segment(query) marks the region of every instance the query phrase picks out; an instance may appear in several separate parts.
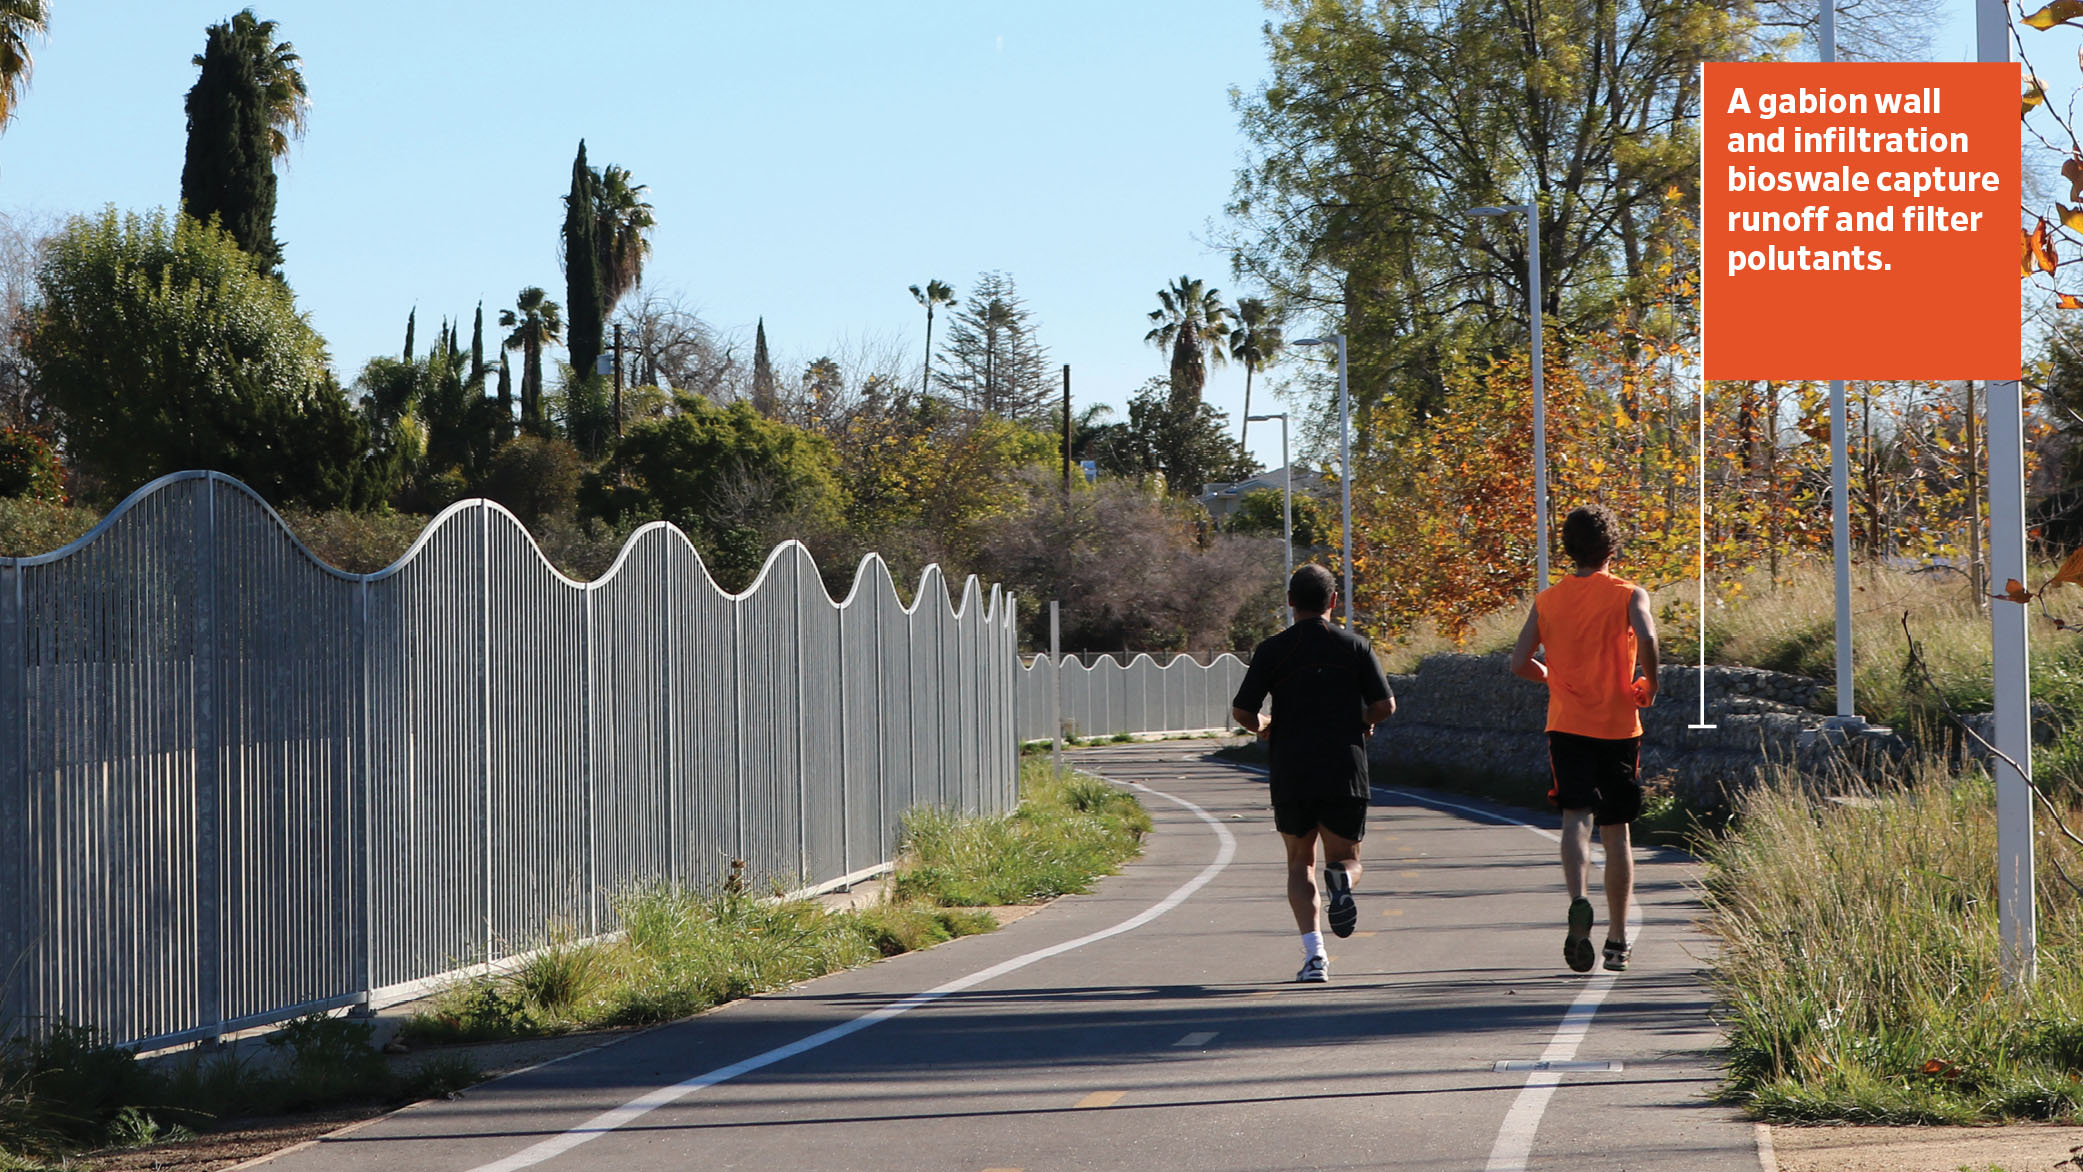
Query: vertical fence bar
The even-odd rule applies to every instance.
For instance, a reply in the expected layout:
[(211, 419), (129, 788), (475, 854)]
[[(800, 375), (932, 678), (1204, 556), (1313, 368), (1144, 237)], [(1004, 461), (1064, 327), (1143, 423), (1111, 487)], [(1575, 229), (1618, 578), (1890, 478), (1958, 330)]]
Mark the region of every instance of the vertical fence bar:
[(595, 727), (598, 717), (595, 701), (597, 666), (594, 598), (596, 593), (593, 583), (587, 583), (582, 592), (581, 765), (586, 815), (584, 871), (586, 890), (587, 935), (598, 935), (601, 930), (600, 917), (599, 826)]
[(356, 586), (349, 650), (354, 669), (353, 709), (351, 719), (355, 759), (352, 784), (360, 805), (360, 815), (355, 830), (359, 845), (354, 852), (362, 914), (357, 918), (360, 935), (360, 1007), (368, 1013), (371, 994), (375, 987), (375, 906), (373, 853), (374, 847), (374, 785), (371, 761), (371, 657), (369, 643), (369, 582), (365, 577)]
[(479, 517), (480, 556), (478, 580), (480, 625), (477, 664), (480, 708), (479, 739), (482, 787), (480, 804), (482, 856), (481, 874), (484, 920), (483, 959), (488, 962), (495, 959), (494, 867), (493, 774), (491, 690), (491, 513), (489, 502), (480, 501), (476, 510)]
[(808, 761), (807, 732), (807, 689), (804, 676), (803, 639), (804, 630), (802, 568), (804, 556), (792, 551), (789, 578), (794, 629), (791, 641), (795, 668), (795, 706), (796, 755), (795, 766), (797, 796), (798, 880), (807, 880), (811, 875), (808, 838), (810, 811), (807, 786)]
[[(13, 558), (0, 558), (0, 836), (0, 916), (0, 960), (6, 963), (9, 976), (27, 967), (29, 898), (25, 883), (28, 827), (27, 724), (26, 720), (27, 656), (21, 565)], [(0, 1022), (18, 1021), (30, 1014), (14, 979), (0, 986)]]
[(203, 478), (195, 494), (193, 561), (193, 664), (196, 819), (197, 1006), (199, 1022), (213, 1042), (220, 1035), (223, 1019), (223, 983), (222, 880), (220, 858), (220, 829), (223, 795), (216, 722), (217, 644), (215, 626), (215, 535), (214, 478)]
[(735, 788), (733, 826), (734, 830), (733, 867), (728, 869), (729, 878), (735, 879), (741, 876), (735, 865), (746, 861), (745, 757), (744, 692), (744, 639), (741, 601), (733, 600), (730, 605), (731, 623), (731, 651), (733, 658), (733, 679), (736, 684), (731, 690), (731, 734), (734, 761), (733, 782)]
[[(850, 787), (852, 748), (849, 742), (849, 723), (847, 716), (850, 695), (846, 670), (846, 654), (845, 649), (848, 608), (841, 608), (834, 629), (835, 678), (838, 682), (836, 713), (838, 750), (841, 844), (841, 875), (853, 874), (849, 791)], [(859, 596), (858, 572), (851, 600), (858, 601)]]

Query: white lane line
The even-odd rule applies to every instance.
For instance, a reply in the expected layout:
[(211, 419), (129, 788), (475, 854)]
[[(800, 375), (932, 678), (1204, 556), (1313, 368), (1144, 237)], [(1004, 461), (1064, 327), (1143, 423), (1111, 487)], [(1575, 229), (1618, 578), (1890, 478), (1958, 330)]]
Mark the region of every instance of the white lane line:
[(473, 1168), (469, 1172), (513, 1172), (539, 1165), (696, 1092), (815, 1049), (925, 1005), (1044, 960), (1140, 928), (1176, 907), (1212, 880), (1234, 860), (1237, 842), (1228, 830), (1206, 810), (1182, 798), (1129, 781), (1128, 787), (1165, 799), (1193, 813), (1211, 827), (1220, 843), (1215, 858), (1200, 873), (1152, 906), (1116, 925), (999, 963), (763, 1053), (647, 1093), (597, 1115), (569, 1131), (536, 1143), (509, 1157)]
[[(1616, 982), (1618, 974), (1607, 972), (1592, 978), (1572, 1004), (1539, 1059), (1547, 1067), (1530, 1073), (1519, 1095), (1506, 1114), (1484, 1172), (1524, 1172), (1541, 1118), (1563, 1074), (1556, 1066), (1571, 1061), (1589, 1029), (1596, 1012)], [(1640, 939), (1640, 910), (1638, 905), (1630, 907), (1629, 938)]]
[(1211, 1031), (1189, 1033), (1173, 1044), (1174, 1047), (1195, 1047), (1204, 1046), (1217, 1036), (1217, 1032)]
[[(1554, 1064), (1571, 1062), (1596, 1013), (1616, 981), (1618, 973), (1603, 973), (1591, 979), (1569, 1008), (1539, 1060), (1548, 1067), (1530, 1073), (1520, 1093), (1506, 1115), (1484, 1172), (1524, 1172), (1545, 1107), (1562, 1079)], [(1553, 842), (1560, 842), (1559, 834), (1497, 812), (1375, 785), (1377, 793), (1470, 814), (1498, 823), (1520, 827)], [(1629, 937), (1640, 941), (1640, 907), (1638, 902), (1629, 908)], [(1247, 765), (1240, 767), (1264, 774), (1264, 769)]]

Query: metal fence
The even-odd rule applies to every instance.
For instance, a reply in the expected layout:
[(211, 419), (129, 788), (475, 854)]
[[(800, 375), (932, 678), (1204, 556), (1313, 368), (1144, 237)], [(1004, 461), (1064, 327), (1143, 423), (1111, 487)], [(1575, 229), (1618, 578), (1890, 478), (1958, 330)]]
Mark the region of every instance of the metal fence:
[(1148, 654), (1136, 654), (1126, 666), (1109, 654), (1087, 662), (1067, 656), (1059, 668), (1046, 656), (1037, 657), (1017, 668), (1017, 729), (1022, 741), (1053, 738), (1059, 703), (1065, 735), (1079, 737), (1108, 736), (1123, 733), (1187, 731), (1231, 727), (1230, 702), (1243, 678), (1246, 665), (1235, 656), (1224, 653), (1205, 665), (1182, 653), (1161, 666)]
[(801, 545), (780, 546), (743, 596), (717, 589), (683, 534), (664, 524), (639, 529), (601, 580), (581, 585), (552, 570), (513, 516), (485, 501), (464, 502), (442, 513), (394, 567), (352, 575), (319, 563), (248, 488), (216, 473), (180, 473), (142, 488), (78, 543), (48, 556), (0, 560), (0, 974), (0, 1018), (89, 1022), (121, 1041), (159, 1046), (363, 1001), (374, 991), (524, 950), (563, 930), (586, 936), (612, 927), (611, 892), (648, 881), (714, 884), (741, 858), (755, 880), (834, 881), (888, 858), (903, 810), (922, 803), (996, 811), (1016, 801), (1015, 632), (1011, 598), (970, 578), (952, 610), (939, 569), (928, 569), (908, 610), (879, 558), (863, 559), (848, 599), (833, 604)]

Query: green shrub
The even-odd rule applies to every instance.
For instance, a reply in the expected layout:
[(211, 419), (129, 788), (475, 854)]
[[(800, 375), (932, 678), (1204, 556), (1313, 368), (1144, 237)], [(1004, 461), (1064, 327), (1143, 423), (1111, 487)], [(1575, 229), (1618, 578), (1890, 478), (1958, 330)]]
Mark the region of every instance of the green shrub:
[(0, 429), (0, 498), (22, 498), (63, 504), (65, 500), (62, 471), (54, 451), (46, 441), (32, 433), (10, 428)]
[(18, 557), (31, 556), (52, 552), (83, 536), (100, 520), (102, 514), (98, 510), (31, 498), (0, 496), (0, 556)]

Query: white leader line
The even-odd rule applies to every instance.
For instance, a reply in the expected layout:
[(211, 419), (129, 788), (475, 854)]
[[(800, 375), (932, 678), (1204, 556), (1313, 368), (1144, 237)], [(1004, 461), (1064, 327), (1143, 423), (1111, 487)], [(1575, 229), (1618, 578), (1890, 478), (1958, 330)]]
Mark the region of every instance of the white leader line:
[(1237, 843), (1227, 828), (1201, 807), (1182, 798), (1133, 782), (1124, 783), (1132, 788), (1165, 799), (1192, 812), (1212, 828), (1220, 844), (1214, 859), (1196, 876), (1147, 909), (1111, 927), (1004, 961), (763, 1053), (651, 1091), (597, 1115), (562, 1134), (543, 1140), (503, 1159), (475, 1167), (470, 1172), (514, 1172), (539, 1165), (696, 1092), (815, 1049), (925, 1005), (1044, 960), (1140, 928), (1179, 905), (1223, 871), (1235, 857)]

